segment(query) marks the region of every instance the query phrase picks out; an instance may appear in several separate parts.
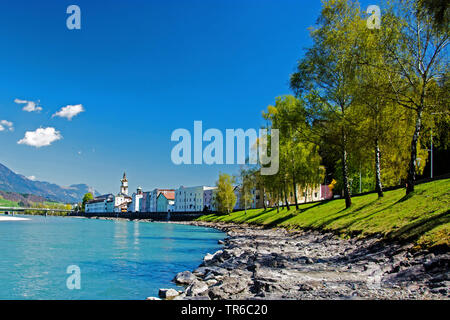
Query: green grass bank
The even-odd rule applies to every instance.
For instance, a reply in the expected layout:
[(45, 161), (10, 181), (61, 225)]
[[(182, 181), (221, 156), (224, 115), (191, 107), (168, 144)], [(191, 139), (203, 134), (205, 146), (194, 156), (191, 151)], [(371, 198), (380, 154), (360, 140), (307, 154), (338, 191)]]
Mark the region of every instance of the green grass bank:
[(200, 221), (240, 223), (259, 225), (267, 227), (282, 227), (290, 229), (318, 230), (334, 232), (344, 237), (356, 236), (361, 237), (376, 235), (381, 235), (384, 239), (414, 242), (417, 249), (441, 249), (448, 250), (450, 246), (450, 213), (449, 209), (450, 179), (445, 179), (417, 185), (413, 194), (405, 196), (405, 190), (401, 189), (385, 192), (383, 197), (379, 200), (376, 193), (353, 197), (353, 204), (349, 209), (345, 209), (345, 203), (343, 199), (338, 199), (316, 203), (302, 204), (297, 211), (293, 205), (289, 211), (283, 207), (278, 214), (276, 208), (247, 210), (247, 215), (243, 210), (227, 215), (212, 214), (199, 217)]

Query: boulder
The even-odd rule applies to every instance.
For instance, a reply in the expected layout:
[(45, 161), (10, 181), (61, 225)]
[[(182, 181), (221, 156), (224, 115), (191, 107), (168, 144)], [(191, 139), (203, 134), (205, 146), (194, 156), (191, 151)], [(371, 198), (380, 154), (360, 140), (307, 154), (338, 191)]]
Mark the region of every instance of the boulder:
[(174, 298), (175, 297), (179, 295), (179, 292), (177, 290), (173, 289), (160, 289), (159, 292), (159, 297), (163, 299), (169, 299), (169, 300)]
[(196, 280), (190, 284), (186, 290), (186, 295), (189, 296), (196, 296), (201, 294), (207, 291), (208, 290), (208, 286), (205, 282)]
[(213, 254), (209, 254), (209, 253), (204, 257), (204, 261), (203, 261), (206, 266), (211, 264), (215, 261), (218, 260), (223, 253), (223, 251), (221, 250), (219, 250)]
[(237, 294), (243, 291), (248, 287), (248, 283), (243, 279), (235, 277), (224, 277), (222, 281), (222, 285), (220, 285), (220, 289), (227, 294)]
[(191, 283), (196, 279), (195, 275), (193, 274), (189, 271), (184, 271), (179, 273), (175, 276), (174, 281), (179, 284), (189, 285)]

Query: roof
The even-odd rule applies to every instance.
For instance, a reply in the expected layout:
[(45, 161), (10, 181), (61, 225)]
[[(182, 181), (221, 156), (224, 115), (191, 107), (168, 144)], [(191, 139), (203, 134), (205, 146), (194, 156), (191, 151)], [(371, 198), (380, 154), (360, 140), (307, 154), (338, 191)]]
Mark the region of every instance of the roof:
[(89, 201), (85, 204), (90, 204), (103, 202), (106, 200), (104, 199), (94, 199)]
[(158, 195), (158, 197), (162, 195), (168, 200), (175, 200), (175, 191), (168, 191), (164, 192), (160, 192)]
[(109, 198), (113, 198), (115, 196), (112, 194), (105, 194), (94, 198), (94, 200), (104, 200)]

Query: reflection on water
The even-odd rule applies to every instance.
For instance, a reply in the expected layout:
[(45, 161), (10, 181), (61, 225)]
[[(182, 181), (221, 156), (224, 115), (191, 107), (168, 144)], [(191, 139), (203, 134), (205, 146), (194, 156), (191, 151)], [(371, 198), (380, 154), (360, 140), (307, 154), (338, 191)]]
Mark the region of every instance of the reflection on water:
[(125, 259), (129, 253), (128, 248), (128, 238), (127, 240), (128, 232), (127, 227), (128, 223), (125, 221), (119, 220), (115, 220), (114, 223), (114, 244), (115, 248), (116, 258), (121, 259)]
[(134, 224), (134, 233), (133, 231), (134, 240), (135, 250), (137, 250), (139, 245), (139, 224), (141, 224), (137, 221), (135, 221)]

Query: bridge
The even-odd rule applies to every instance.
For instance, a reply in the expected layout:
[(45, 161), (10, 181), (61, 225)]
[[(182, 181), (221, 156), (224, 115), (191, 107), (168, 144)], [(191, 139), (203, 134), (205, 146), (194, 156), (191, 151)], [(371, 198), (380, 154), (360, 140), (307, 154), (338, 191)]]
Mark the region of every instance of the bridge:
[(11, 214), (23, 212), (28, 211), (35, 211), (42, 212), (46, 214), (50, 212), (50, 213), (57, 212), (64, 212), (71, 213), (74, 211), (72, 210), (61, 209), (49, 208), (43, 208), (23, 207), (0, 207), (0, 213)]

